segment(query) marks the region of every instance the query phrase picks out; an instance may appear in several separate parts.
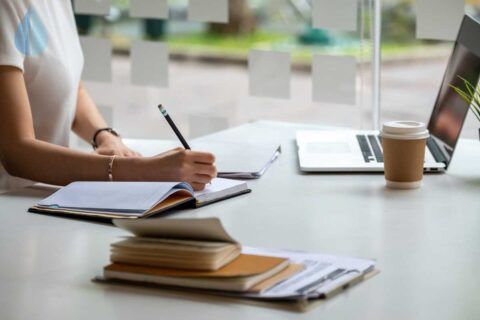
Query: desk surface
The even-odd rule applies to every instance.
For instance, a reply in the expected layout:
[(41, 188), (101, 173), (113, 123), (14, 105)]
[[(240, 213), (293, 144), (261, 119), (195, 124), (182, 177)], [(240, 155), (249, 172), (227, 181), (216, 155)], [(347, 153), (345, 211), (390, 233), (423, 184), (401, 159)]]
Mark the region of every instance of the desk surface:
[(166, 291), (97, 285), (89, 282), (108, 261), (109, 244), (125, 233), (111, 226), (31, 214), (26, 212), (27, 208), (52, 191), (47, 189), (27, 189), (0, 196), (0, 208), (2, 219), (0, 226), (0, 319), (148, 319), (313, 319), (480, 319), (480, 281), (478, 277), (480, 256), (480, 142), (462, 140), (448, 174), (427, 175), (422, 189), (409, 191), (393, 191), (385, 189), (383, 176), (379, 174), (303, 174), (298, 171), (294, 140), (295, 130), (312, 127), (266, 122), (260, 122), (235, 128), (213, 135), (216, 140), (281, 140), (284, 153), (261, 180), (250, 182), (254, 193), (200, 209), (181, 212), (182, 216), (203, 217), (218, 216), (232, 235), (245, 245), (305, 250), (378, 259), (381, 274), (303, 314), (228, 302), (220, 299), (185, 297)]

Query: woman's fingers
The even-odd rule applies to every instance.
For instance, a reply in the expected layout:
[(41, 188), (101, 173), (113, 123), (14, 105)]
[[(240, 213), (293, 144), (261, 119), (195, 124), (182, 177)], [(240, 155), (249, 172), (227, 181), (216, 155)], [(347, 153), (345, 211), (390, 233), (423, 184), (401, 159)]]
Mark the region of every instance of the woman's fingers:
[(194, 165), (194, 169), (196, 174), (200, 174), (209, 176), (211, 178), (215, 178), (217, 175), (217, 171), (215, 166), (213, 165), (209, 165), (201, 163), (195, 163)]
[(194, 183), (198, 183), (207, 184), (211, 182), (212, 181), (212, 177), (208, 175), (199, 174), (195, 174), (192, 179)]
[(215, 158), (213, 154), (205, 152), (191, 151), (190, 150), (189, 154), (194, 162), (199, 163), (208, 164), (212, 164), (215, 162)]
[(151, 158), (152, 163), (156, 163), (156, 169), (151, 171), (158, 175), (155, 179), (159, 179), (165, 181), (184, 181), (190, 183), (195, 190), (203, 190), (206, 184), (211, 182), (212, 179), (216, 177), (217, 171), (214, 164), (215, 158), (211, 153), (199, 152), (178, 148), (163, 153), (155, 157)]
[(191, 183), (190, 184), (195, 191), (201, 191), (205, 189), (206, 184), (202, 183), (193, 182)]

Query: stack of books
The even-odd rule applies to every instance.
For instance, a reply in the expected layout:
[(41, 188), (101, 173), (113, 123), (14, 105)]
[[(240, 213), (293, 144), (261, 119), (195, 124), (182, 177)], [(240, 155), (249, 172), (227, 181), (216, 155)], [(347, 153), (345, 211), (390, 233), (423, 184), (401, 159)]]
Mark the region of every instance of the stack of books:
[(111, 263), (103, 268), (103, 275), (96, 277), (94, 281), (103, 283), (157, 286), (170, 289), (175, 288), (209, 294), (252, 300), (295, 303), (303, 308), (312, 301), (327, 298), (377, 273), (374, 260), (325, 255), (298, 251), (277, 250), (248, 247), (243, 247), (225, 231), (219, 219), (215, 218), (197, 219), (115, 219), (113, 224), (133, 234), (111, 245)]
[(160, 285), (235, 292), (261, 293), (292, 276), (302, 270), (302, 265), (291, 263), (288, 258), (274, 257), (241, 253), (241, 246), (224, 231), (218, 219), (202, 220), (157, 219), (148, 221), (140, 220), (136, 222), (128, 221), (116, 221), (116, 224), (134, 233), (134, 236), (122, 240), (111, 245), (111, 263), (104, 268), (103, 276), (105, 280), (113, 280), (146, 283)]

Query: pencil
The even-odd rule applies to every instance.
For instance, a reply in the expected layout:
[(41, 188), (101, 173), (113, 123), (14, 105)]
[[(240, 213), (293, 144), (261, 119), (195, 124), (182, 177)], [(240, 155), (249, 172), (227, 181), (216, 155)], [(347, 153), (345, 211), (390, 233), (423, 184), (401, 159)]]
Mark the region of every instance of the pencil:
[(184, 148), (189, 150), (191, 149), (187, 142), (173, 121), (169, 115), (166, 109), (165, 109), (162, 104), (158, 105), (158, 108), (174, 132), (175, 134), (182, 144)]

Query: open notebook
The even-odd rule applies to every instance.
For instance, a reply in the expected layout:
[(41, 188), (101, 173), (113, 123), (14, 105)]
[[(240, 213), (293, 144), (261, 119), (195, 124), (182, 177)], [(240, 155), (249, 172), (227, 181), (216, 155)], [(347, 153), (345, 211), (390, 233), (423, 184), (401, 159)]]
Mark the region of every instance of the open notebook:
[(191, 207), (200, 207), (215, 202), (250, 192), (246, 182), (217, 178), (202, 191), (196, 193), (189, 184), (184, 182), (74, 182), (56, 192), (29, 209), (29, 212), (38, 213), (79, 216), (102, 219), (125, 218), (141, 218), (154, 215), (184, 204)]

